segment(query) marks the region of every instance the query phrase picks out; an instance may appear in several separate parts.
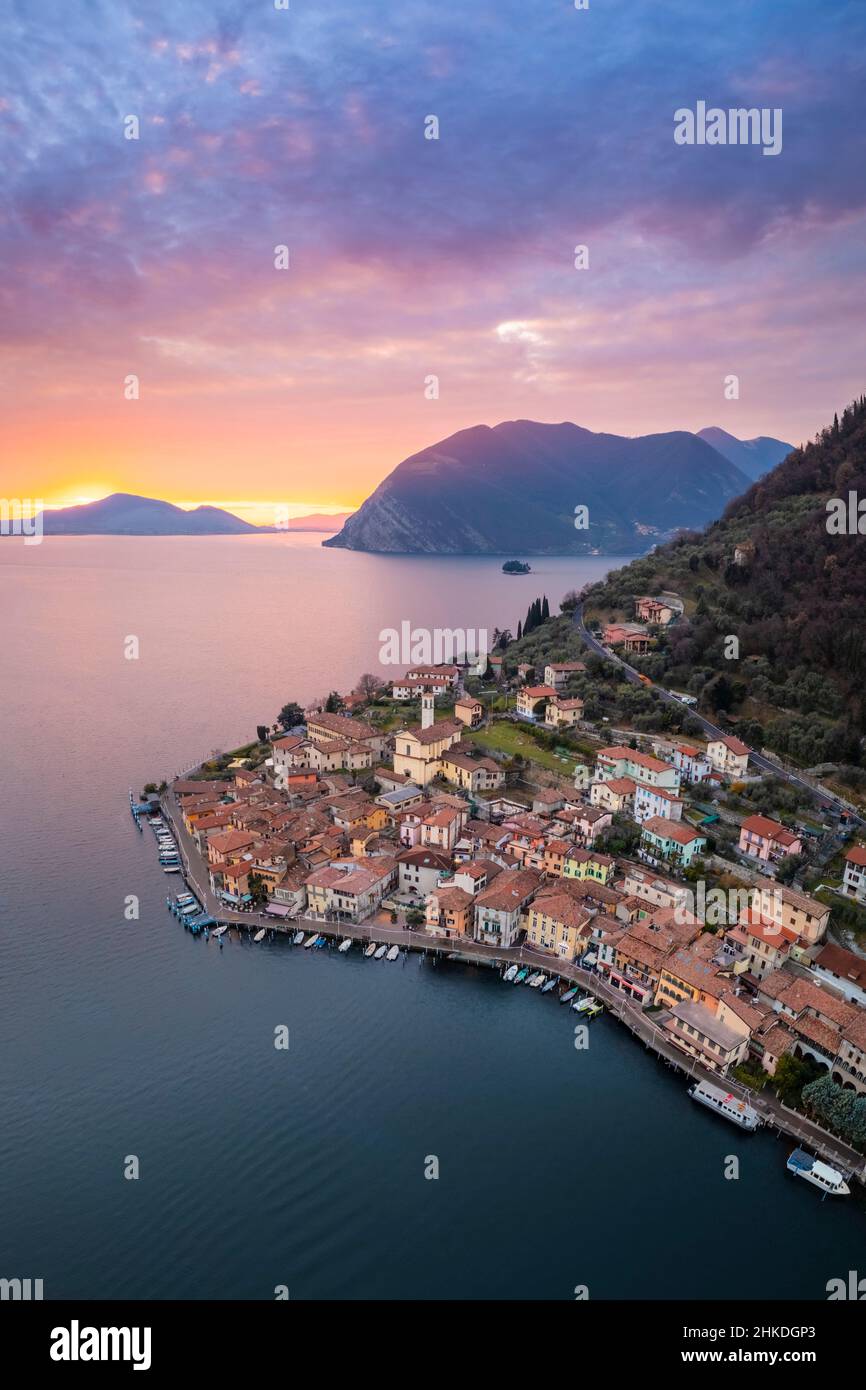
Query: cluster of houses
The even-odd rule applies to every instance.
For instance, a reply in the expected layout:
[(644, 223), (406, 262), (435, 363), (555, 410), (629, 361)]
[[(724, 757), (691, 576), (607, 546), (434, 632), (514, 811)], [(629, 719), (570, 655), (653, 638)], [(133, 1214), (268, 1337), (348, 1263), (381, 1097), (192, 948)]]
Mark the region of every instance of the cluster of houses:
[[(208, 869), (212, 891), (232, 908), (257, 908), (273, 918), (351, 924), (397, 919), (444, 941), (473, 941), (506, 951), (522, 943), (550, 959), (551, 969), (576, 963), (596, 972), (640, 1007), (651, 1008), (678, 1047), (720, 1071), (751, 1056), (771, 1074), (785, 1053), (815, 1056), (842, 1085), (866, 1092), (866, 969), (858, 957), (824, 941), (831, 909), (801, 892), (777, 885), (772, 876), (777, 861), (802, 849), (797, 833), (761, 814), (742, 821), (738, 849), (757, 872), (718, 922), (697, 908), (684, 871), (694, 870), (707, 850), (707, 835), (689, 819), (686, 791), (746, 777), (749, 751), (737, 738), (723, 737), (704, 746), (658, 741), (651, 754), (622, 744), (599, 749), (593, 768), (579, 767), (574, 786), (538, 785), (516, 798), (505, 791), (503, 766), (464, 738), (484, 717), (482, 702), (460, 693), (458, 668), (418, 666), (393, 687), (420, 701), (421, 722), (387, 734), (355, 715), (308, 711), (304, 725), (273, 740), (270, 759), (260, 768), (233, 767), (221, 780), (183, 780), (173, 786), (183, 819)], [(520, 694), (560, 713), (572, 703), (561, 692), (581, 663), (567, 662), (546, 666), (544, 686), (524, 686)], [(641, 833), (631, 859), (604, 851), (614, 815), (627, 815)], [(866, 900), (866, 849), (852, 849), (846, 866), (846, 892)], [(436, 719), (435, 699), (441, 689), (457, 696), (453, 710)]]

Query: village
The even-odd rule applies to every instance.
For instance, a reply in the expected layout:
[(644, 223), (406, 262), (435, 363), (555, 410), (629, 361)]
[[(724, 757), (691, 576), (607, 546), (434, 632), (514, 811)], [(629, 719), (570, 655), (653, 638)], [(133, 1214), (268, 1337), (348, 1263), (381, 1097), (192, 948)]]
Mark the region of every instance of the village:
[[(504, 697), (492, 658), (490, 701), (467, 691), (461, 665), (412, 666), (382, 689), (355, 690), (339, 700), (340, 709), (308, 708), (296, 724), (180, 777), (163, 793), (162, 807), (185, 847), (184, 858), (213, 918), (293, 934), (325, 928), (384, 942), (397, 927), (441, 950), (484, 947), (505, 964), (521, 950), (547, 973), (525, 969), (519, 979), (566, 983), (584, 972), (651, 1024), (654, 1035), (701, 1068), (760, 1090), (778, 1075), (803, 1085), (822, 1077), (852, 1105), (866, 1093), (866, 959), (828, 936), (833, 907), (775, 875), (803, 849), (801, 832), (761, 813), (740, 818), (726, 860), (714, 853), (715, 796), (750, 780), (749, 749), (732, 735), (707, 742), (659, 738), (598, 746), (591, 761), (514, 761), (490, 730), (576, 729), (585, 701), (571, 691), (585, 679), (585, 664), (573, 659), (520, 670)], [(866, 848), (849, 846), (839, 895), (861, 902), (866, 888)], [(866, 1140), (866, 1099), (840, 1133), (859, 1149)]]

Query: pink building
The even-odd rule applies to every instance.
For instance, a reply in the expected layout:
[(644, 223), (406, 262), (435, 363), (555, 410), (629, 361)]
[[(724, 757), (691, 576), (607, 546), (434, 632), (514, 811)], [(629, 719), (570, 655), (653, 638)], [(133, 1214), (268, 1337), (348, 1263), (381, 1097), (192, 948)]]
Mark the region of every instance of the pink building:
[(744, 820), (741, 826), (738, 848), (742, 853), (766, 862), (774, 862), (786, 856), (802, 853), (802, 843), (799, 837), (780, 824), (767, 817), (760, 815), (753, 815)]

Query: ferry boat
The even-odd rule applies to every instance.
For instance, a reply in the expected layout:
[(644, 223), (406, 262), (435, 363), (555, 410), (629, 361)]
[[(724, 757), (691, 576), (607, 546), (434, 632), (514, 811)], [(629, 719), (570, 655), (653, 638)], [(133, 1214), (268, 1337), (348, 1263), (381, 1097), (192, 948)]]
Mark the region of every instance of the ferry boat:
[(560, 996), (560, 1003), (564, 1004), (573, 999), (578, 992), (578, 987), (573, 987)]
[(299, 930), (294, 933), (293, 939), (293, 944), (298, 945), (302, 943), (304, 938), (304, 934), (303, 930)]
[(343, 940), (338, 948), (339, 952), (344, 953), (349, 950), (352, 944), (352, 938), (347, 937)]
[(266, 933), (266, 928), (261, 928), (253, 937), (254, 942), (260, 942), (264, 937)]
[(375, 953), (377, 949), (377, 943), (371, 942), (368, 947), (364, 949), (364, 954), (366, 958), (372, 957)]
[(317, 940), (318, 936), (318, 933), (312, 933), (304, 943), (304, 948), (307, 949), (311, 948)]
[(513, 981), (517, 973), (518, 967), (516, 964), (512, 964), (505, 972), (503, 976), (504, 981), (509, 982)]
[(375, 952), (375, 958), (380, 959), (384, 957), (388, 949), (386, 944), (381, 944)]
[(701, 1081), (689, 1088), (690, 1097), (730, 1120), (745, 1130), (754, 1131), (761, 1124), (761, 1118), (757, 1111), (746, 1101), (742, 1100), (732, 1093), (709, 1082)]
[(798, 1147), (789, 1156), (786, 1166), (788, 1171), (814, 1185), (827, 1195), (849, 1195), (850, 1189), (842, 1173), (807, 1153)]
[(390, 949), (387, 954), (387, 959), (390, 961), (396, 960), (399, 955), (399, 946), (395, 944)]

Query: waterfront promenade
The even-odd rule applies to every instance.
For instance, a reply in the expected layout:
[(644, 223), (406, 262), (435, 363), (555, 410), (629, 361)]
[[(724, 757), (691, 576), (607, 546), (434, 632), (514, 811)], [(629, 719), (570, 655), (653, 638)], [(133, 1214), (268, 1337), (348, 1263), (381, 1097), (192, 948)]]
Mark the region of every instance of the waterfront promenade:
[(669, 1041), (651, 1015), (597, 975), (569, 962), (560, 961), (524, 945), (511, 948), (493, 947), (467, 939), (446, 939), (398, 925), (370, 920), (360, 924), (338, 923), (302, 917), (284, 923), (266, 913), (236, 912), (216, 897), (210, 886), (207, 871), (196, 846), (185, 827), (174, 793), (169, 790), (163, 798), (163, 814), (171, 821), (181, 854), (186, 882), (212, 918), (250, 934), (264, 925), (283, 936), (301, 929), (340, 939), (348, 937), (361, 943), (377, 942), (397, 945), (408, 950), (457, 958), (468, 963), (502, 969), (513, 963), (521, 963), (560, 977), (561, 981), (579, 985), (591, 993), (630, 1030), (633, 1036), (667, 1065), (681, 1071), (694, 1081), (723, 1082), (728, 1090), (750, 1103), (761, 1115), (765, 1126), (810, 1148), (823, 1159), (866, 1184), (866, 1158), (800, 1114), (788, 1110), (773, 1093), (753, 1093), (743, 1085), (700, 1064)]

